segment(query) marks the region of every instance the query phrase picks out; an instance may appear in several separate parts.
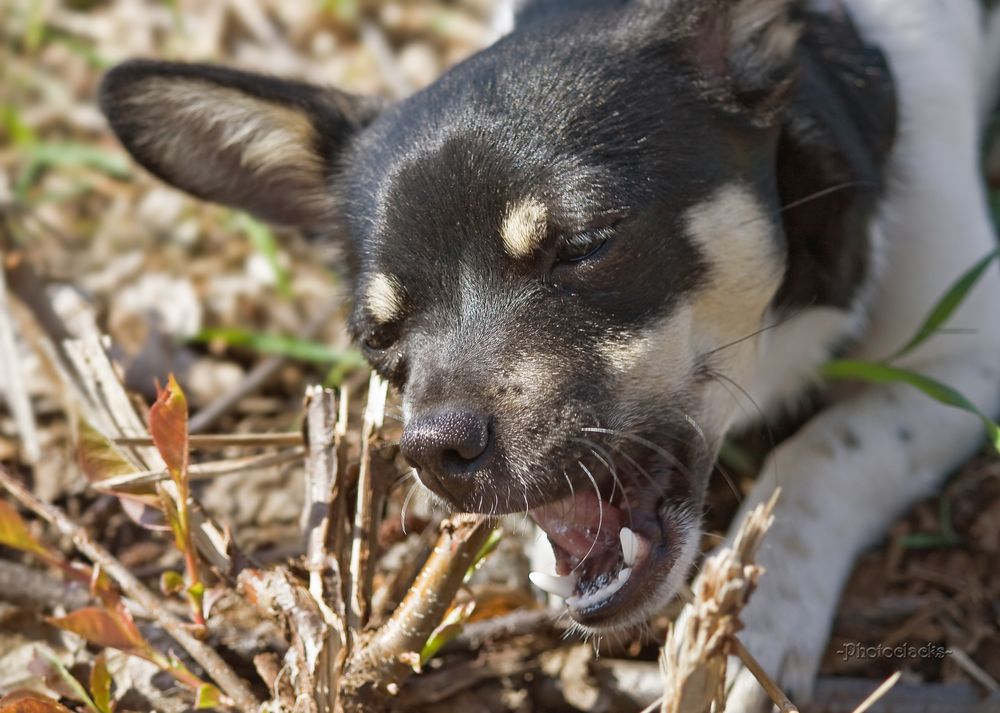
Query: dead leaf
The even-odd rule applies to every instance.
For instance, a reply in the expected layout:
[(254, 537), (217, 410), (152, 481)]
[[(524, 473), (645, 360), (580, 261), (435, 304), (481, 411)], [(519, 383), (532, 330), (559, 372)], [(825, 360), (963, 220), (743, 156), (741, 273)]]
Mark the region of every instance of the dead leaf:
[(71, 711), (54, 700), (31, 691), (15, 691), (0, 699), (0, 713), (71, 713)]

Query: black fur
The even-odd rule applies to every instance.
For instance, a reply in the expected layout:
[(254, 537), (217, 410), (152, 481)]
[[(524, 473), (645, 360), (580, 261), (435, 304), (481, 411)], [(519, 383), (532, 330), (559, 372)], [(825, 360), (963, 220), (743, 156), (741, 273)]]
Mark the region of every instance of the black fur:
[(800, 73), (797, 90), (787, 111), (777, 155), (779, 190), (783, 207), (783, 221), (788, 244), (788, 273), (775, 305), (789, 313), (806, 306), (818, 305), (849, 309), (872, 270), (872, 237), (867, 229), (884, 186), (883, 170), (895, 137), (896, 123), (895, 89), (885, 58), (879, 50), (865, 46), (849, 18), (799, 13), (804, 30), (796, 58)]

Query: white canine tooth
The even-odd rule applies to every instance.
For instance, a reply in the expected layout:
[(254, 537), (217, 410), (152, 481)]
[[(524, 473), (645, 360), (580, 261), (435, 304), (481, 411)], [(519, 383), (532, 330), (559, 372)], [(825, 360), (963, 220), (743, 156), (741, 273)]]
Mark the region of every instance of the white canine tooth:
[(622, 527), (619, 532), (621, 547), (622, 545), (623, 559), (626, 567), (631, 567), (635, 562), (639, 545), (637, 537), (633, 531), (626, 527)]
[(552, 575), (540, 572), (531, 572), (529, 575), (529, 580), (538, 587), (547, 593), (555, 595), (565, 599), (569, 598), (574, 592), (578, 579), (576, 575), (570, 575), (564, 576)]
[(632, 567), (626, 567), (621, 570), (617, 576), (617, 583), (623, 583), (628, 580), (632, 572)]

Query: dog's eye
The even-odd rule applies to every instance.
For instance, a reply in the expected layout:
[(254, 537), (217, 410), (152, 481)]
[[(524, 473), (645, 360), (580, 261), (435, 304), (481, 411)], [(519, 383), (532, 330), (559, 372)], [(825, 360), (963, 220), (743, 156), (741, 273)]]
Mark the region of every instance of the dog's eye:
[(584, 262), (597, 256), (607, 244), (611, 237), (611, 229), (599, 229), (576, 234), (563, 239), (558, 247), (555, 258), (556, 265), (574, 264)]
[(393, 346), (398, 338), (398, 329), (393, 325), (377, 326), (368, 332), (364, 337), (362, 341), (364, 347), (368, 350), (378, 352), (383, 351)]

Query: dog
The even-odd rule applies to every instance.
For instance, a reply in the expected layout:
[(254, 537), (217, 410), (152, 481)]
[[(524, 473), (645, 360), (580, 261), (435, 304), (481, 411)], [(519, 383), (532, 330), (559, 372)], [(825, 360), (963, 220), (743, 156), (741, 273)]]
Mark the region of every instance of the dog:
[[(503, 514), (527, 511), (552, 543), (556, 572), (533, 574), (535, 584), (561, 597), (578, 626), (597, 633), (643, 623), (672, 597), (696, 558), (706, 484), (724, 438), (757, 418), (792, 407), (817, 385), (817, 369), (834, 356), (881, 359), (903, 346), (949, 283), (996, 246), (977, 165), (981, 125), (1000, 85), (999, 14), (973, 0), (534, 0), (518, 3), (511, 31), (413, 96), (395, 103), (215, 66), (133, 61), (114, 68), (103, 81), (99, 101), (117, 136), (138, 162), (161, 179), (192, 194), (342, 242), (355, 297), (350, 329), (373, 368), (399, 390), (405, 415), (401, 449), (425, 487), (451, 510)], [(767, 570), (745, 615), (744, 645), (793, 696), (808, 697), (851, 562), (913, 502), (931, 493), (983, 440), (978, 418), (940, 405), (907, 385), (882, 383), (843, 392), (771, 453), (744, 511), (784, 489), (760, 562)], [(961, 390), (986, 414), (1000, 407), (1000, 275), (991, 270), (953, 317), (961, 332), (936, 336), (898, 362)], [(736, 665), (728, 696), (731, 711), (755, 711), (767, 703), (752, 677)]]

